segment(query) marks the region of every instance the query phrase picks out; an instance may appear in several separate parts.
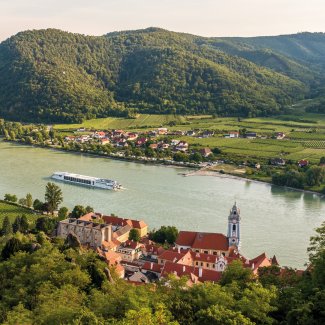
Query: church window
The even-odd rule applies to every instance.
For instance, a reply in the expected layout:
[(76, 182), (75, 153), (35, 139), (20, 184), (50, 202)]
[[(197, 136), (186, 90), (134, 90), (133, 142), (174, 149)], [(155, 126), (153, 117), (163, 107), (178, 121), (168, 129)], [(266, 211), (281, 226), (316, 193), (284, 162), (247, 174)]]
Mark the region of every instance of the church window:
[(236, 231), (236, 225), (233, 225), (233, 231)]
[(199, 263), (197, 261), (196, 263), (197, 267)]
[(207, 267), (209, 267), (209, 263), (207, 263)]
[(203, 266), (203, 262), (201, 262), (201, 266)]

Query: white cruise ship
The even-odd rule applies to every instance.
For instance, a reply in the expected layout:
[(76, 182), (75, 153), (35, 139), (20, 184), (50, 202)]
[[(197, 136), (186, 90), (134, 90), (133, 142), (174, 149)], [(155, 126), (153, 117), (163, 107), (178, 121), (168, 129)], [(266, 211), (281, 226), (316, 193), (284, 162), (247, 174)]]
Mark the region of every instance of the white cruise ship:
[(69, 183), (78, 184), (92, 187), (104, 189), (113, 190), (121, 189), (121, 185), (117, 182), (113, 180), (106, 179), (94, 177), (75, 174), (67, 172), (55, 172), (51, 177), (51, 178)]

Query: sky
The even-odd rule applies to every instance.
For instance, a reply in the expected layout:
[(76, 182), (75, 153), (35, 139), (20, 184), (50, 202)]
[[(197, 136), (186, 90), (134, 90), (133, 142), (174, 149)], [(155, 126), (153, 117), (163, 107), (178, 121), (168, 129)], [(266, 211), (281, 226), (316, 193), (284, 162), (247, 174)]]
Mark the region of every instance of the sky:
[(67, 31), (91, 35), (102, 35), (108, 32), (153, 27), (159, 27), (174, 31), (183, 32), (205, 36), (247, 36), (287, 34), (307, 31), (314, 32), (325, 32), (325, 0), (188, 0), (0, 0), (0, 42), (20, 31), (31, 29), (56, 28)]

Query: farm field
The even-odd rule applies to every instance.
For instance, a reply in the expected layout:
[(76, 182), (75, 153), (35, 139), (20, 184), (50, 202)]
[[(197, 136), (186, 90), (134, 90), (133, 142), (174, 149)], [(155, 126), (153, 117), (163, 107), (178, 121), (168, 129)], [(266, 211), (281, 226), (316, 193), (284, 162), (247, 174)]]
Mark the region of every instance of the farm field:
[(33, 213), (29, 209), (5, 202), (1, 200), (0, 203), (0, 226), (2, 226), (2, 223), (5, 216), (8, 216), (11, 222), (13, 222), (17, 216), (20, 216), (24, 214), (27, 218), (29, 222), (34, 223), (35, 221), (38, 217), (39, 216)]
[[(63, 135), (83, 127), (88, 129), (92, 128), (98, 130), (119, 129), (143, 132), (154, 129), (158, 127), (166, 127), (170, 130), (214, 130), (216, 134), (212, 137), (202, 138), (185, 136), (178, 138), (189, 143), (192, 149), (199, 149), (204, 147), (217, 148), (221, 149), (222, 153), (228, 155), (246, 158), (267, 159), (277, 157), (281, 157), (294, 160), (307, 159), (314, 163), (318, 163), (320, 158), (325, 156), (325, 116), (320, 114), (303, 113), (303, 105), (300, 103), (295, 114), (261, 118), (238, 118), (232, 117), (222, 118), (209, 115), (193, 116), (160, 115), (140, 114), (135, 119), (119, 118), (107, 118), (88, 120), (81, 124), (67, 124), (55, 125), (54, 128)], [(265, 139), (246, 139), (242, 138), (234, 139), (224, 138), (223, 134), (232, 131), (237, 131), (240, 129), (245, 129), (250, 132), (255, 132), (260, 136), (268, 137)], [(270, 139), (277, 132), (285, 132), (286, 138), (282, 140)]]

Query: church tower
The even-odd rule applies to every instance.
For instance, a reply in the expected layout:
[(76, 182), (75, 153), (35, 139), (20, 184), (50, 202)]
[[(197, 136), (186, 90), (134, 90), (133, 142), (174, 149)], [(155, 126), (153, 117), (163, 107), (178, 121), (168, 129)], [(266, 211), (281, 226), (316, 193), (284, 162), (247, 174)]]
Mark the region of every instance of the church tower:
[(231, 210), (230, 209), (230, 214), (228, 218), (228, 230), (227, 235), (229, 246), (234, 246), (238, 247), (240, 243), (240, 210), (237, 206), (235, 201), (235, 203)]

